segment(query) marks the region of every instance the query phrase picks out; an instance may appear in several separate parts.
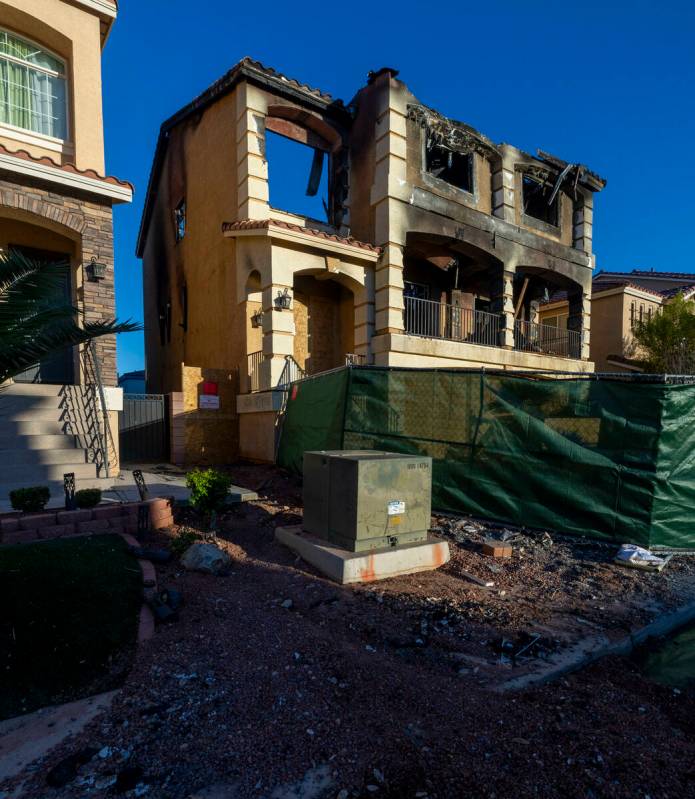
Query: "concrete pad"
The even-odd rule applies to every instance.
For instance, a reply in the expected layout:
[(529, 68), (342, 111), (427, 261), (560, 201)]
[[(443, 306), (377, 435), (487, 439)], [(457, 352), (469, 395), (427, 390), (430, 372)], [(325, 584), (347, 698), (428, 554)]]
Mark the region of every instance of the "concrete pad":
[(447, 542), (431, 536), (426, 541), (367, 552), (351, 552), (321, 540), (303, 531), (301, 525), (275, 528), (275, 539), (289, 548), (331, 580), (341, 584), (365, 583), (397, 576), (435, 569), (449, 561), (450, 557), (449, 546)]
[(112, 691), (58, 706), (44, 708), (29, 714), (0, 722), (0, 782), (16, 775), (28, 764), (45, 755), (66, 738), (79, 732), (100, 712), (110, 705), (117, 691)]

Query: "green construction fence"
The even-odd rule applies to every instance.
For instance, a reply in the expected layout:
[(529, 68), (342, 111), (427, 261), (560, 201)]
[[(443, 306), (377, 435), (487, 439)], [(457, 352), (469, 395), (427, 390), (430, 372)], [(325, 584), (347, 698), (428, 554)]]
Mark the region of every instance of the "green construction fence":
[(694, 380), (657, 377), (565, 376), (471, 370), (346, 367), (298, 382), (290, 388), (278, 451), (278, 465), (301, 474), (303, 453), (308, 450), (371, 449), (433, 457), (433, 508), (516, 525), (584, 535), (618, 543), (629, 542), (649, 547), (695, 548), (695, 387)]

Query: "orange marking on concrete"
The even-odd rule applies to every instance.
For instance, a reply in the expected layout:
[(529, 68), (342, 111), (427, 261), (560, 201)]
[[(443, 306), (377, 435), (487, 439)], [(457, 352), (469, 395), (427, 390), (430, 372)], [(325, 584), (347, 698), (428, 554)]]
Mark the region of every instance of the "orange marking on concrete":
[(370, 554), (368, 558), (368, 564), (366, 568), (360, 569), (360, 575), (362, 580), (366, 582), (372, 581), (376, 580), (376, 575), (374, 565), (374, 555)]
[(445, 545), (441, 543), (436, 545), (433, 549), (433, 557), (435, 569), (444, 564), (446, 558), (445, 551)]

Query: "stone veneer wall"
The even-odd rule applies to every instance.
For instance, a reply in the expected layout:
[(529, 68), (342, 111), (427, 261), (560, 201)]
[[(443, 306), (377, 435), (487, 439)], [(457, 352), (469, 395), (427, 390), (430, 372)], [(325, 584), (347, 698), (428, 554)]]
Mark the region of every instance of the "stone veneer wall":
[[(3, 207), (22, 211), (34, 217), (25, 219), (38, 226), (45, 225), (58, 230), (62, 228), (65, 235), (80, 242), (81, 264), (77, 267), (83, 270), (82, 296), (78, 298), (78, 306), (84, 313), (85, 321), (112, 320), (115, 315), (114, 267), (112, 207), (110, 202), (88, 195), (48, 190), (41, 183), (28, 178), (20, 184), (5, 174), (0, 179), (0, 214)], [(97, 338), (96, 345), (104, 385), (117, 386), (116, 345), (115, 336)], [(86, 268), (93, 257), (107, 266), (106, 277), (99, 281), (90, 280)]]

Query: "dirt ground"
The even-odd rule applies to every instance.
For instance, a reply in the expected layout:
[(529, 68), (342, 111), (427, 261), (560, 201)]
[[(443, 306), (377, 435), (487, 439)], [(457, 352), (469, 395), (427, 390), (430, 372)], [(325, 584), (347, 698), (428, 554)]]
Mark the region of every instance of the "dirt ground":
[[(234, 483), (258, 490), (261, 500), (235, 508), (221, 522), (220, 544), (233, 556), (232, 571), (223, 578), (186, 572), (177, 561), (157, 567), (159, 586), (180, 589), (185, 603), (176, 621), (158, 627), (155, 637), (140, 648), (132, 671), (111, 709), (22, 775), (26, 797), (77, 797), (146, 796), (155, 798), (264, 799), (387, 797), (410, 799), (561, 797), (633, 797), (658, 799), (695, 797), (695, 689), (677, 690), (646, 681), (634, 659), (611, 658), (549, 684), (518, 691), (503, 690), (510, 679), (540, 673), (584, 638), (611, 641), (695, 596), (695, 558), (675, 557), (662, 574), (645, 574), (613, 565), (614, 546), (538, 533), (513, 532), (514, 556), (506, 561), (482, 555), (479, 544), (486, 535), (502, 533), (470, 520), (435, 515), (432, 527), (451, 544), (452, 561), (435, 571), (350, 588), (330, 584), (273, 539), (275, 526), (301, 521), (300, 482), (268, 467), (240, 466), (233, 470)], [(89, 747), (93, 755), (72, 782), (60, 789), (46, 787), (46, 776), (52, 765)], [(178, 521), (182, 529), (196, 527), (195, 515), (185, 510)], [(171, 530), (144, 543), (165, 545), (179, 530)], [(464, 572), (495, 584), (487, 589), (469, 581)]]

